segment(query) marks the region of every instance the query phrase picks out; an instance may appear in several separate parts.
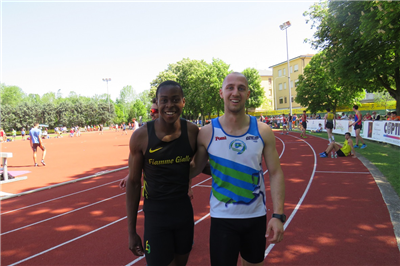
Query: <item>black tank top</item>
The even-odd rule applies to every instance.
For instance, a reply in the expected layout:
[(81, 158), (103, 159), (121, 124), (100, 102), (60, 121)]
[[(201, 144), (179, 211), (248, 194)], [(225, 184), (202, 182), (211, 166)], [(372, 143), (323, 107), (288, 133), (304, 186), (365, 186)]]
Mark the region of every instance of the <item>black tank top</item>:
[(180, 118), (181, 128), (181, 133), (180, 137), (169, 142), (164, 142), (157, 137), (155, 132), (154, 121), (148, 122), (147, 124), (148, 136), (148, 145), (144, 157), (144, 173), (143, 196), (147, 199), (158, 200), (162, 200), (180, 198), (187, 195), (188, 191), (190, 164), (190, 161), (194, 154), (189, 141), (187, 127), (187, 120)]

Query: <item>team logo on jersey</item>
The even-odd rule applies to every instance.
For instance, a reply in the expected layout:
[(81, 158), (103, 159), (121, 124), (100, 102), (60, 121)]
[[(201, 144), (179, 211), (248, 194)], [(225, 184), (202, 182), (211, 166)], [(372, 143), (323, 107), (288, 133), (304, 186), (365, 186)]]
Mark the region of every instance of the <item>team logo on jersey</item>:
[(225, 140), (228, 138), (226, 136), (222, 137), (220, 137), (216, 136), (215, 139), (215, 141), (221, 140)]
[(246, 140), (253, 140), (254, 142), (258, 142), (257, 141), (259, 138), (259, 136), (248, 136), (247, 135)]
[(247, 148), (246, 144), (242, 141), (238, 139), (234, 140), (230, 143), (230, 145), (229, 149), (230, 149), (238, 153), (236, 154), (240, 154), (239, 155), (243, 153)]
[(149, 153), (153, 153), (157, 151), (162, 149), (164, 147), (162, 147), (152, 150), (150, 147), (149, 152)]

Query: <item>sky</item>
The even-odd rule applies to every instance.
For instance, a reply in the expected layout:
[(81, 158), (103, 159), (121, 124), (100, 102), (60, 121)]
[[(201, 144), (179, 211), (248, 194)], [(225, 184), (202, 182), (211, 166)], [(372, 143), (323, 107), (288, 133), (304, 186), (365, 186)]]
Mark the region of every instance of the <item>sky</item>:
[[(249, 67), (261, 70), (271, 70), (270, 66), (287, 61), (286, 37), (285, 32), (278, 27), (286, 21), (291, 21), (291, 27), (287, 30), (289, 59), (300, 55), (317, 53), (303, 39), (311, 38), (314, 32), (303, 15), (316, 1), (171, 1), (37, 1), (1, 0), (1, 65), (0, 82), (8, 86), (18, 86), (27, 94), (32, 93), (42, 95), (49, 92), (61, 93), (62, 97), (67, 97), (71, 91), (79, 95), (91, 97), (109, 92), (113, 100), (119, 97), (120, 89), (129, 85), (138, 93), (150, 89), (150, 82), (170, 65), (185, 58), (203, 60), (210, 64), (213, 58), (218, 58), (230, 65), (230, 69), (239, 72)], [(103, 78), (112, 79), (107, 84)]]

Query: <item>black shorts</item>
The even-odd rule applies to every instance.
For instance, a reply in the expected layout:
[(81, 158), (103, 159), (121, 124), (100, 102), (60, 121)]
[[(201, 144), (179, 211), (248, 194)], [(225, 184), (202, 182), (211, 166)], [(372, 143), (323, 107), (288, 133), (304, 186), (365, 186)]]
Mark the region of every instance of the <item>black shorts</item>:
[(237, 265), (238, 257), (239, 253), (244, 260), (251, 263), (259, 263), (264, 260), (264, 256), (266, 244), (266, 240), (265, 236), (266, 232), (266, 216), (261, 216), (261, 217), (242, 219), (233, 219), (211, 218), (210, 239), (210, 251), (211, 265), (219, 266), (220, 265)]
[(331, 122), (327, 122), (325, 126), (326, 126), (327, 129), (333, 129), (333, 123)]
[(34, 152), (37, 152), (37, 147), (40, 147), (42, 150), (43, 152), (45, 150), (45, 146), (41, 145), (39, 144), (41, 143), (33, 143), (33, 144), (32, 148)]
[(307, 129), (307, 123), (308, 122), (304, 121), (302, 123), (303, 128), (306, 129)]
[(361, 131), (362, 127), (362, 124), (355, 124), (354, 126), (354, 130), (360, 129)]
[(193, 208), (189, 196), (186, 195), (185, 197), (178, 200), (152, 200), (144, 199), (144, 208), (143, 208), (145, 216), (143, 246), (145, 250), (146, 261), (148, 265), (169, 265), (174, 258), (174, 255), (183, 255), (188, 253), (192, 250), (194, 231), (194, 227)]
[(342, 151), (341, 149), (340, 149), (336, 152), (338, 157), (346, 157), (346, 156)]

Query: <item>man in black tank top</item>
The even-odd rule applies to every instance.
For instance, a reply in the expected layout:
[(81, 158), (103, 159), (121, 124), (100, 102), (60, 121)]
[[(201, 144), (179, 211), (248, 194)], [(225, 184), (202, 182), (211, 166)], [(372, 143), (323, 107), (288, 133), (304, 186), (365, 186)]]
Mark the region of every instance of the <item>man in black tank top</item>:
[[(129, 175), (126, 186), (127, 190), (126, 202), (127, 206), (129, 238), (129, 249), (137, 256), (146, 255), (147, 265), (186, 265), (193, 242), (194, 223), (192, 206), (188, 194), (190, 163), (195, 151), (197, 135), (199, 131), (197, 126), (180, 118), (185, 102), (182, 89), (178, 83), (171, 81), (167, 81), (160, 84), (157, 90), (156, 95), (159, 113), (159, 118), (148, 123), (134, 132), (130, 140)], [(145, 217), (143, 246), (141, 238), (136, 231), (136, 224), (141, 192), (141, 185), (142, 169), (143, 173), (143, 181), (144, 211)]]

